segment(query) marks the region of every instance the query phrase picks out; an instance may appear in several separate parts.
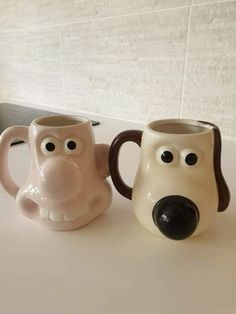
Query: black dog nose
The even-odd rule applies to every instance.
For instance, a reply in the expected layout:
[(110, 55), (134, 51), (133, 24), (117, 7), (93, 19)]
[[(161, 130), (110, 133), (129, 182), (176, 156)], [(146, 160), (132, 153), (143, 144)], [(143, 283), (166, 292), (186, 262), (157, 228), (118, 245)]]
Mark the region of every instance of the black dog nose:
[(165, 236), (172, 239), (176, 240), (180, 240), (185, 239), (193, 234), (199, 222), (199, 212), (197, 206), (190, 200), (181, 196), (176, 195), (163, 198), (157, 202), (153, 209), (152, 215), (154, 223)]

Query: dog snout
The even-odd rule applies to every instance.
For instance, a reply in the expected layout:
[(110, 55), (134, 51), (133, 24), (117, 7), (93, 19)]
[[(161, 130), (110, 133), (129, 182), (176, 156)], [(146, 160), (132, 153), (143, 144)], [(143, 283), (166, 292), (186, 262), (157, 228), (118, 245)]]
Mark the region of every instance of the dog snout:
[(176, 195), (172, 195), (163, 198), (156, 203), (153, 209), (152, 216), (155, 224), (164, 235), (170, 239), (179, 240), (185, 239), (189, 237), (193, 234), (197, 227), (199, 222), (199, 211), (196, 205), (189, 199), (182, 196)]

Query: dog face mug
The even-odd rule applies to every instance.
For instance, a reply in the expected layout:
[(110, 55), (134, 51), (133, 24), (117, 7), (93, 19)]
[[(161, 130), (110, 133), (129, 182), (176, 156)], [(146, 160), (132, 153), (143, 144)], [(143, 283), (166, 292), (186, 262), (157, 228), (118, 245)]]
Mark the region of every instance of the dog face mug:
[[(117, 136), (111, 144), (109, 156), (109, 163), (112, 180), (117, 190), (125, 197), (132, 200), (134, 212), (139, 222), (148, 230), (156, 234), (163, 235), (170, 239), (181, 240), (201, 233), (211, 225), (218, 211), (223, 211), (227, 208), (230, 198), (229, 191), (221, 171), (221, 135), (217, 126), (209, 122), (179, 119), (153, 121), (145, 127), (144, 132), (137, 130), (124, 131)], [(119, 152), (122, 144), (130, 140), (141, 146), (141, 153), (139, 165), (133, 188), (126, 185), (120, 175), (118, 164)]]
[[(62, 115), (45, 117), (34, 120), (29, 127), (23, 126), (14, 126), (7, 129), (2, 133), (0, 140), (0, 181), (7, 192), (16, 199), (17, 204), (26, 216), (54, 230), (70, 230), (78, 228), (88, 223), (107, 209), (110, 205), (112, 198), (112, 192), (109, 184), (105, 179), (109, 175), (108, 158), (109, 146), (105, 144), (95, 144), (91, 123), (88, 119), (75, 116), (64, 116)], [(8, 153), (10, 145), (15, 139), (21, 139), (29, 144), (31, 160), (30, 172), (27, 180), (23, 186), (19, 188), (12, 179), (8, 167)]]

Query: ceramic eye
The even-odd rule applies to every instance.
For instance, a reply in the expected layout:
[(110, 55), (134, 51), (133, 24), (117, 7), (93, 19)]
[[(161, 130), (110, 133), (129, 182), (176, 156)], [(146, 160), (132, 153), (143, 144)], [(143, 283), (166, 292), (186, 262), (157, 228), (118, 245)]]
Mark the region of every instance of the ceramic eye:
[(172, 147), (163, 146), (159, 148), (157, 152), (157, 157), (160, 163), (164, 164), (169, 165), (175, 164), (177, 160), (176, 160), (178, 155), (176, 151), (173, 147)]
[(64, 142), (64, 148), (65, 152), (72, 155), (75, 154), (79, 154), (81, 152), (82, 148), (82, 144), (80, 139), (75, 137), (70, 137), (72, 138), (67, 138)]
[(196, 154), (194, 153), (189, 153), (185, 158), (185, 163), (190, 166), (192, 166), (196, 164), (198, 160), (198, 158)]
[(48, 156), (57, 154), (60, 150), (60, 145), (61, 147), (60, 141), (53, 137), (48, 137), (43, 140), (41, 144), (41, 152), (42, 150), (43, 154), (48, 155)]
[(188, 167), (192, 167), (198, 164), (201, 156), (200, 152), (198, 152), (193, 149), (194, 150), (188, 149), (185, 150), (181, 153), (183, 157), (183, 161), (186, 166)]
[(172, 153), (170, 151), (167, 150), (163, 152), (162, 151), (161, 158), (164, 163), (171, 163), (173, 161), (174, 157)]

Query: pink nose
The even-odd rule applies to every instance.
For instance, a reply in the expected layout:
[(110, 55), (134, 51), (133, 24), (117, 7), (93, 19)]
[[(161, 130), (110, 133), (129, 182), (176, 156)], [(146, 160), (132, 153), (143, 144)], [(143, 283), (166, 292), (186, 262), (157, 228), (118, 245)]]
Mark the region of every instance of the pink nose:
[(79, 168), (76, 164), (72, 162), (67, 160), (59, 159), (54, 158), (54, 159), (49, 160), (42, 166), (38, 183), (39, 189), (43, 197), (53, 200), (59, 200), (57, 201), (66, 200), (72, 198), (75, 194), (79, 192), (81, 187), (81, 176)]

